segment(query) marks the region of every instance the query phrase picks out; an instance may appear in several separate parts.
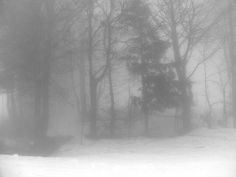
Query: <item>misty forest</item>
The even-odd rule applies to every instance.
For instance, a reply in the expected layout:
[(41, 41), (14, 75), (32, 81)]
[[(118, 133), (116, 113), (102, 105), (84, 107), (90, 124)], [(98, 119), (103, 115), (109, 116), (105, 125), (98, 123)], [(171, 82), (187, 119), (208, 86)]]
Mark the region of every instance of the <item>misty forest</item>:
[[(187, 174), (185, 164), (191, 169), (192, 175), (204, 177), (199, 170), (195, 174), (193, 165), (188, 164), (186, 158), (196, 161), (195, 156), (204, 157), (199, 163), (208, 162), (206, 156), (212, 153), (221, 154), (219, 168), (205, 165), (206, 177), (215, 177), (218, 168), (223, 176), (233, 177), (235, 171), (226, 165), (235, 157), (236, 139), (236, 0), (65, 0), (0, 0), (0, 155), (0, 172), (0, 176), (27, 176), (26, 174), (10, 173), (13, 163), (25, 163), (18, 168), (38, 172), (31, 165), (41, 163), (34, 156), (41, 157), (56, 171), (63, 166), (53, 166), (57, 163), (62, 165), (63, 159), (59, 162), (55, 159), (48, 160), (48, 156), (75, 159), (89, 155), (89, 160), (81, 162), (85, 171), (75, 171), (76, 176), (82, 173), (91, 173), (84, 164), (93, 162), (101, 168), (107, 168), (105, 173), (99, 171), (95, 176), (114, 176), (109, 171), (113, 166), (108, 164), (117, 158), (122, 167), (117, 176), (135, 176), (135, 170), (130, 171), (125, 164), (137, 158), (146, 165), (149, 158), (164, 169), (171, 169), (174, 163), (169, 156), (173, 154), (175, 161), (180, 161), (177, 176)], [(156, 167), (151, 176), (169, 176)], [(108, 162), (105, 166), (101, 166), (99, 157), (104, 157)], [(139, 175), (145, 175), (147, 169), (141, 165)], [(74, 175), (74, 170), (61, 176)], [(68, 159), (67, 166), (73, 166)], [(185, 149), (189, 156), (184, 153)]]

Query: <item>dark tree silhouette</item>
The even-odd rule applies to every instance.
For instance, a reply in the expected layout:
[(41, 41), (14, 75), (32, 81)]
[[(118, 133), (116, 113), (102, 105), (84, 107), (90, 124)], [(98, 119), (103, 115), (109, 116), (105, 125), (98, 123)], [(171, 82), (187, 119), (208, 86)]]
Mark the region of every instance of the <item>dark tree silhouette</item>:
[(158, 67), (160, 63), (160, 60), (165, 52), (167, 45), (166, 41), (161, 40), (158, 34), (158, 30), (153, 24), (151, 18), (151, 11), (149, 7), (146, 3), (141, 0), (135, 0), (131, 1), (127, 1), (126, 7), (125, 7), (121, 16), (121, 24), (126, 28), (130, 28), (131, 36), (132, 36), (129, 40), (129, 45), (127, 51), (128, 65), (132, 72), (140, 75), (141, 79), (141, 88), (142, 92), (141, 94), (142, 100), (141, 104), (143, 114), (144, 112), (145, 130), (145, 134), (148, 135), (149, 133), (149, 122), (148, 109), (149, 111), (148, 104), (149, 100), (148, 99), (148, 88), (145, 83), (147, 78), (152, 71), (158, 72)]

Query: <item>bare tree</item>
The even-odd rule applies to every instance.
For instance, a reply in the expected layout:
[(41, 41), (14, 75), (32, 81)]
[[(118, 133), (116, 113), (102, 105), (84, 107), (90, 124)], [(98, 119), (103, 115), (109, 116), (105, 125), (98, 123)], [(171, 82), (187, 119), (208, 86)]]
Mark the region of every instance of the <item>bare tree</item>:
[(110, 0), (109, 3), (109, 10), (107, 14), (106, 12), (105, 22), (106, 24), (104, 30), (104, 44), (105, 54), (107, 62), (108, 68), (108, 80), (109, 84), (110, 102), (110, 112), (111, 116), (110, 127), (110, 132), (111, 136), (114, 136), (115, 122), (116, 115), (115, 108), (115, 99), (113, 86), (112, 71), (112, 60), (113, 54), (112, 50), (114, 50), (112, 45), (113, 41), (112, 39), (113, 35), (114, 29), (112, 25), (113, 21), (114, 8), (115, 2), (114, 0)]
[[(103, 36), (104, 37), (101, 32), (102, 29), (104, 29), (104, 22), (102, 18), (101, 17), (101, 11), (100, 4), (98, 4), (103, 2), (98, 2), (94, 0), (89, 0), (88, 3), (87, 13), (88, 25), (88, 45), (87, 54), (88, 58), (89, 74), (90, 104), (90, 135), (92, 138), (96, 138), (97, 134), (97, 127), (96, 127), (98, 108), (98, 97), (97, 93), (98, 89), (98, 85), (102, 80), (105, 76), (108, 70), (108, 63), (110, 62), (111, 48), (111, 27), (107, 28), (105, 28), (110, 30), (108, 38), (108, 47), (106, 50), (106, 58), (105, 63), (101, 66), (96, 67), (95, 65), (99, 65), (99, 60), (95, 60), (96, 48), (97, 46), (101, 46), (103, 45), (100, 45), (103, 40), (99, 37)], [(99, 11), (96, 15), (95, 17), (95, 8)]]
[(156, 6), (158, 10), (154, 12), (155, 17), (162, 22), (163, 34), (169, 40), (172, 45), (172, 49), (174, 58), (174, 63), (178, 77), (179, 81), (182, 83), (180, 88), (181, 92), (181, 118), (183, 123), (183, 127), (182, 132), (188, 132), (191, 128), (191, 106), (192, 94), (190, 77), (194, 74), (198, 67), (205, 62), (199, 63), (189, 75), (188, 68), (188, 64), (191, 58), (191, 56), (195, 48), (203, 38), (212, 28), (216, 24), (216, 20), (209, 20), (207, 25), (206, 23), (207, 19), (211, 19), (209, 13), (208, 6), (203, 3), (192, 0), (177, 1), (171, 0), (156, 0)]

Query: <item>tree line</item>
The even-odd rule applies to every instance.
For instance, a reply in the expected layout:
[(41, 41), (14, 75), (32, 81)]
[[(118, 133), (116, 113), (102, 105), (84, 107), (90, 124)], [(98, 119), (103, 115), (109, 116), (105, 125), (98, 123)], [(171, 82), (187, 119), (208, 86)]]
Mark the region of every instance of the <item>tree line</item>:
[[(163, 112), (168, 109), (175, 109), (177, 122), (176, 133), (181, 134), (189, 132), (192, 128), (191, 122), (193, 101), (194, 95), (192, 91), (193, 82), (192, 77), (202, 65), (206, 66), (207, 60), (213, 58), (215, 54), (224, 48), (229, 57), (221, 58), (225, 63), (229, 62), (231, 67), (227, 70), (232, 94), (232, 99), (230, 104), (235, 125), (235, 81), (235, 32), (234, 15), (235, 1), (224, 2), (222, 7), (218, 1), (210, 0), (199, 2), (195, 0), (157, 0), (153, 1), (135, 0), (51, 0), (45, 1), (37, 0), (15, 0), (7, 1), (1, 0), (1, 33), (0, 44), (1, 56), (0, 61), (1, 67), (0, 79), (1, 93), (7, 95), (7, 107), (14, 132), (24, 131), (27, 124), (27, 134), (36, 139), (46, 137), (49, 124), (52, 95), (55, 90), (51, 88), (54, 83), (53, 76), (60, 72), (71, 73), (73, 104), (77, 111), (77, 125), (81, 139), (85, 136), (84, 127), (88, 124), (89, 129), (88, 134), (91, 138), (97, 138), (98, 134), (99, 101), (99, 88), (105, 82), (107, 87), (106, 91), (109, 98), (109, 103), (106, 108), (109, 113), (109, 134), (112, 138), (116, 136), (117, 106), (117, 96), (115, 90), (115, 68), (121, 63), (125, 64), (128, 75), (135, 75), (138, 79), (138, 86), (141, 94), (131, 97), (132, 93), (127, 101), (130, 108), (135, 105), (140, 108), (143, 119), (144, 134), (149, 136), (150, 112), (155, 111)], [(207, 40), (211, 40), (208, 55), (203, 57), (190, 71), (189, 66), (194, 58), (194, 53), (201, 47), (205, 45)], [(207, 70), (205, 70), (205, 94), (210, 111), (211, 105), (208, 96), (208, 91), (206, 75)], [(128, 117), (131, 117), (132, 111), (128, 110)], [(225, 103), (225, 112), (230, 107)], [(219, 28), (223, 23), (226, 30)], [(220, 45), (214, 48), (215, 43)], [(129, 121), (130, 127), (133, 121)]]

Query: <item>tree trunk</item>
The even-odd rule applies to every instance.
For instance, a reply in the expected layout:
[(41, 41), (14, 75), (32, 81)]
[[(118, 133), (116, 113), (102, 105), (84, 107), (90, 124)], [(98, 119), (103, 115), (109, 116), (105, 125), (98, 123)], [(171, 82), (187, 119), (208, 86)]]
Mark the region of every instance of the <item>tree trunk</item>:
[(178, 39), (177, 28), (175, 16), (175, 12), (173, 2), (173, 0), (170, 0), (170, 8), (171, 28), (171, 32), (172, 44), (175, 62), (176, 62), (176, 69), (179, 81), (181, 86), (180, 87), (182, 97), (181, 104), (182, 113), (181, 117), (183, 121), (183, 128), (180, 132), (184, 133), (188, 132), (191, 128), (191, 107), (190, 94), (191, 90), (188, 85), (186, 75), (186, 68), (185, 63), (182, 59), (180, 52), (179, 40)]
[(236, 128), (236, 63), (235, 46), (235, 42), (234, 21), (233, 17), (234, 13), (234, 8), (235, 2), (233, 0), (229, 0), (229, 34), (229, 50), (231, 63), (232, 81), (232, 107), (234, 127)]
[(132, 111), (133, 105), (131, 97), (130, 83), (127, 84), (129, 84), (129, 88), (128, 91), (129, 95), (128, 110), (128, 118), (127, 129), (128, 129), (127, 131), (129, 138), (131, 135), (132, 124), (133, 120), (132, 122), (133, 118), (133, 113), (132, 115), (133, 112)]
[(78, 117), (80, 125), (80, 130), (81, 144), (83, 143), (84, 131), (84, 124), (85, 120), (87, 117), (87, 107), (86, 94), (87, 96), (86, 91), (86, 83), (85, 79), (86, 75), (85, 70), (85, 63), (83, 58), (81, 58), (79, 65), (79, 72), (80, 88), (80, 111), (81, 115), (78, 115), (81, 117)]
[[(35, 115), (37, 120), (36, 122), (37, 138), (43, 138), (47, 136), (47, 133), (50, 115), (50, 74), (51, 68), (52, 52), (53, 48), (52, 43), (53, 45), (53, 40), (52, 36), (54, 24), (53, 22), (54, 14), (54, 1), (52, 0), (50, 1), (46, 1), (44, 5), (45, 5), (46, 11), (46, 17), (41, 16), (42, 11), (41, 8), (43, 5), (42, 3), (38, 3), (38, 8), (39, 21), (43, 21), (42, 25), (44, 26), (39, 28), (42, 29), (38, 31), (39, 38), (37, 42), (39, 43), (37, 46), (37, 62), (35, 68), (37, 68), (35, 74), (35, 79), (36, 77), (35, 84)], [(44, 45), (41, 45), (41, 41), (42, 43)]]
[(17, 119), (16, 120), (17, 116), (16, 103), (15, 95), (14, 91), (9, 91), (11, 92), (7, 94), (8, 111), (9, 115), (8, 113), (10, 119), (15, 123), (16, 123)]
[(42, 54), (40, 53), (41, 57), (42, 55), (41, 62), (40, 77), (42, 85), (41, 90), (41, 103), (42, 109), (39, 126), (40, 126), (40, 137), (44, 137), (47, 136), (47, 133), (50, 116), (50, 76), (52, 55), (53, 47), (53, 37), (52, 37), (54, 25), (54, 0), (53, 0), (45, 2), (45, 4), (47, 16), (45, 20), (45, 30), (43, 35), (43, 39), (44, 46), (42, 46)]
[(184, 102), (183, 100), (182, 111), (183, 127), (182, 133), (186, 133), (190, 131), (191, 129), (191, 104), (189, 96), (186, 92), (187, 92), (186, 89), (186, 87), (183, 91), (183, 95), (182, 95)]
[(41, 136), (43, 136), (43, 137), (47, 135), (48, 126), (49, 122), (50, 114), (50, 80), (50, 62), (49, 60), (51, 59), (49, 55), (48, 58), (43, 59), (45, 60), (44, 66), (43, 68), (44, 72), (42, 80), (42, 111), (41, 120), (39, 125), (41, 130)]
[(39, 124), (38, 126), (41, 116), (41, 93), (40, 89), (41, 87), (41, 83), (39, 79), (37, 79), (35, 80), (34, 89), (34, 119), (33, 123), (34, 121), (33, 130), (35, 131), (34, 134), (34, 135), (36, 139), (39, 135), (40, 133), (39, 130), (40, 132), (39, 128), (40, 130)]
[(227, 105), (226, 92), (224, 87), (223, 94), (223, 112), (222, 110), (223, 114), (223, 121), (224, 127), (226, 127), (227, 129), (228, 125), (228, 118)]
[(208, 89), (207, 78), (207, 72), (206, 63), (204, 63), (204, 79), (205, 91), (205, 95), (208, 107), (209, 108), (208, 113), (206, 116), (208, 117), (206, 117), (208, 124), (208, 128), (212, 128), (212, 106), (210, 101)]
[(92, 138), (96, 138), (97, 136), (97, 126), (96, 128), (97, 120), (97, 84), (95, 79), (93, 78), (91, 78), (90, 83), (90, 137)]
[(114, 136), (115, 124), (115, 120), (116, 116), (115, 111), (115, 102), (114, 93), (112, 79), (111, 65), (109, 68), (108, 74), (109, 84), (110, 100), (111, 101), (110, 108), (111, 117), (110, 126), (110, 132), (112, 137)]
[(106, 20), (107, 21), (106, 26), (106, 27), (104, 30), (104, 47), (106, 51), (106, 59), (108, 67), (108, 80), (109, 84), (110, 102), (110, 112), (111, 116), (110, 125), (110, 134), (113, 138), (114, 134), (115, 126), (116, 113), (115, 112), (115, 101), (113, 85), (112, 74), (113, 69), (112, 66), (112, 36), (113, 34), (112, 23), (111, 19), (113, 14), (114, 7), (113, 0), (110, 0), (109, 2), (110, 6), (110, 10)]
[(141, 78), (142, 82), (141, 80), (142, 84), (142, 110), (144, 118), (144, 134), (145, 136), (149, 136), (149, 122), (148, 107), (146, 97), (147, 93), (147, 89), (145, 85), (144, 73), (143, 72)]
[(92, 138), (96, 138), (97, 136), (97, 129), (96, 124), (97, 120), (97, 81), (94, 75), (93, 70), (93, 55), (94, 51), (93, 44), (93, 25), (94, 7), (94, 2), (93, 0), (89, 0), (88, 15), (88, 54), (89, 69), (89, 73), (90, 97), (90, 137)]
[[(73, 59), (73, 55), (71, 55), (71, 77), (73, 93), (75, 98), (75, 105), (77, 114), (76, 121), (77, 119), (76, 123), (78, 126), (78, 132), (80, 140), (80, 144), (83, 144), (83, 140), (84, 132), (83, 134), (84, 122), (84, 116), (85, 116), (87, 111), (86, 102), (85, 82), (85, 72), (84, 67), (85, 67), (83, 59), (78, 58), (79, 62), (78, 64), (78, 68), (74, 67), (77, 66), (74, 64), (76, 64)], [(76, 85), (75, 78), (75, 69), (79, 69), (79, 75), (78, 73), (79, 83), (79, 95), (77, 92), (78, 86)]]

